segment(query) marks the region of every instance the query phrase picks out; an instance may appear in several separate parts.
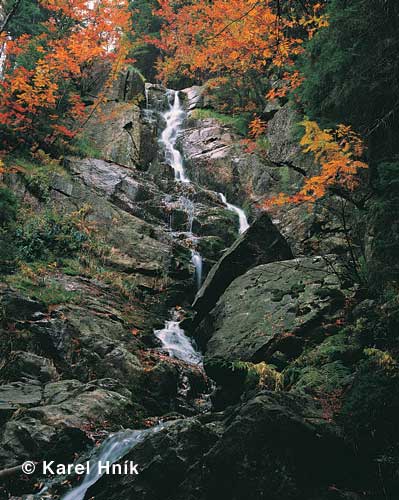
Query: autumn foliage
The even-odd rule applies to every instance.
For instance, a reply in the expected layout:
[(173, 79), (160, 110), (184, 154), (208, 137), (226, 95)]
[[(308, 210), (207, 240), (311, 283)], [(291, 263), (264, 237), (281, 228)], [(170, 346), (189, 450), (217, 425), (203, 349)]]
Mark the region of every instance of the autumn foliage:
[[(247, 153), (257, 152), (257, 142), (267, 130), (267, 123), (262, 116), (262, 106), (269, 100), (285, 98), (303, 84), (303, 77), (295, 66), (296, 60), (304, 51), (306, 42), (313, 38), (316, 32), (328, 26), (328, 17), (324, 12), (325, 2), (291, 0), (284, 2), (273, 0), (216, 0), (212, 2), (201, 0), (159, 0), (160, 8), (157, 13), (164, 21), (160, 39), (154, 41), (165, 55), (159, 63), (159, 76), (166, 82), (177, 73), (196, 79), (206, 79), (209, 87), (217, 88), (226, 84), (230, 89), (236, 88), (240, 103), (236, 108), (229, 106), (231, 112), (246, 112), (252, 115), (248, 128), (248, 137), (242, 141)], [(357, 134), (349, 127), (341, 125), (335, 130), (321, 130), (315, 121), (303, 121), (305, 131), (301, 143), (304, 152), (313, 154), (314, 160), (320, 167), (320, 174), (306, 179), (300, 192), (293, 196), (281, 194), (265, 203), (265, 207), (299, 201), (312, 202), (323, 196), (329, 187), (337, 183), (345, 189), (354, 190), (357, 170), (367, 166), (360, 160), (362, 153), (362, 142)], [(247, 89), (252, 98), (243, 98), (243, 89)]]
[(264, 203), (265, 207), (285, 204), (291, 202), (313, 202), (324, 195), (329, 187), (338, 185), (351, 192), (357, 185), (357, 174), (360, 169), (367, 168), (367, 164), (359, 160), (363, 153), (363, 144), (361, 139), (349, 126), (341, 125), (335, 130), (328, 129), (322, 130), (315, 121), (305, 121), (301, 123), (306, 129), (300, 143), (305, 153), (311, 153), (316, 163), (320, 165), (320, 173), (306, 179), (302, 188), (297, 194), (291, 196), (280, 193), (277, 197), (269, 199)]
[[(157, 13), (165, 22), (159, 41), (154, 41), (166, 54), (159, 66), (159, 77), (166, 81), (177, 72), (187, 76), (204, 76), (218, 78), (227, 74), (243, 79), (248, 72), (267, 72), (276, 71), (283, 74), (288, 88), (291, 82), (298, 85), (298, 74), (294, 71), (290, 72), (295, 57), (302, 52), (304, 41), (313, 35), (314, 31), (327, 23), (326, 18), (320, 13), (321, 3), (309, 4), (300, 17), (294, 8), (296, 1), (280, 2), (273, 0), (218, 0), (211, 2), (200, 0), (189, 1), (159, 0), (160, 8)], [(280, 95), (285, 91), (279, 90)]]
[[(126, 57), (128, 48), (125, 39), (125, 34), (130, 28), (130, 18), (126, 0), (97, 0), (93, 2), (82, 0), (39, 0), (40, 6), (47, 11), (47, 20), (43, 22), (39, 34), (35, 36), (23, 35), (14, 40), (6, 39), (6, 60), (4, 77), (0, 82), (0, 125), (3, 139), (0, 149), (9, 149), (23, 143), (34, 149), (38, 147), (44, 147), (73, 138), (81, 125), (86, 119), (86, 109), (82, 99), (84, 84), (95, 64), (100, 61), (110, 68), (110, 79), (115, 76), (123, 64)], [(3, 41), (7, 35), (2, 33)]]

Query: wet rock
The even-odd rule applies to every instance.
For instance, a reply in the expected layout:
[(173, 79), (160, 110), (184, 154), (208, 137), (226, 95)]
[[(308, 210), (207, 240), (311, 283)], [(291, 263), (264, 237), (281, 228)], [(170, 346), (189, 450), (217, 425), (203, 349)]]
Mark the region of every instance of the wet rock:
[(215, 442), (217, 435), (211, 428), (203, 425), (195, 417), (183, 420), (177, 421), (159, 432), (150, 435), (144, 442), (137, 445), (130, 454), (126, 455), (125, 460), (132, 460), (139, 465), (140, 474), (133, 479), (129, 476), (119, 477), (113, 476), (102, 479), (88, 491), (88, 495), (101, 499), (129, 498), (138, 496), (150, 499), (175, 498), (180, 486), (189, 471), (197, 461)]
[[(128, 475), (104, 477), (88, 491), (88, 495), (107, 500), (140, 496), (149, 500), (171, 499), (210, 500), (217, 498), (246, 499), (250, 490), (252, 499), (268, 498), (272, 500), (306, 498), (320, 498), (332, 482), (336, 484), (345, 479), (352, 456), (341, 439), (337, 428), (323, 420), (320, 409), (310, 399), (264, 391), (257, 394), (233, 410), (222, 415), (206, 416), (177, 422), (150, 436), (132, 450), (124, 459), (133, 460), (140, 465), (140, 474), (134, 478)], [(302, 460), (305, 448), (307, 460)], [(309, 482), (309, 470), (313, 472)]]
[(292, 359), (301, 353), (307, 335), (314, 335), (313, 330), (322, 323), (332, 321), (337, 310), (343, 305), (345, 297), (338, 276), (333, 273), (322, 257), (297, 259), (290, 261), (276, 262), (255, 267), (231, 283), (207, 318), (200, 326), (196, 334), (203, 344), (209, 339), (206, 345), (206, 359), (210, 360), (216, 356), (227, 360), (268, 361), (275, 351), (280, 351)]
[(255, 266), (279, 260), (285, 260), (292, 257), (291, 252), (286, 242), (274, 225), (267, 214), (263, 214), (226, 252), (216, 265), (212, 268), (205, 281), (194, 302), (193, 306), (197, 314), (196, 321), (198, 321), (206, 315), (214, 306), (220, 297), (233, 280)]
[(95, 113), (91, 120), (86, 125), (84, 131), (84, 138), (90, 144), (91, 150), (89, 154), (96, 157), (101, 158), (130, 167), (134, 167), (140, 164), (141, 156), (141, 139), (140, 108), (136, 105), (129, 103), (111, 101), (103, 104), (100, 111)]
[(278, 162), (301, 162), (297, 166), (304, 167), (308, 166), (312, 163), (303, 164), (306, 157), (302, 156), (301, 148), (297, 140), (294, 139), (293, 130), (296, 125), (302, 120), (301, 115), (294, 110), (290, 103), (283, 106), (274, 116), (271, 120), (268, 121), (267, 134), (266, 134), (270, 144), (268, 151), (268, 155), (271, 160)]
[(225, 248), (234, 242), (238, 235), (238, 217), (233, 212), (226, 210), (224, 207), (206, 208), (200, 206), (196, 213), (193, 223), (193, 231), (200, 236), (208, 236), (219, 237), (223, 240)]
[(185, 97), (185, 106), (188, 112), (189, 112), (196, 108), (202, 108), (206, 107), (209, 103), (209, 99), (208, 99), (206, 94), (206, 90), (204, 86), (197, 86), (197, 85), (181, 90)]
[(35, 406), (39, 404), (42, 398), (42, 389), (40, 385), (41, 384), (16, 382), (0, 386), (0, 415), (11, 410), (15, 411), (19, 408)]
[(162, 112), (167, 110), (169, 105), (169, 101), (167, 93), (167, 89), (163, 86), (159, 84), (146, 83), (145, 85), (147, 102), (148, 108), (152, 109), (158, 112)]
[[(247, 498), (250, 490), (252, 498), (284, 499), (311, 498), (314, 492), (319, 499), (321, 491), (327, 491), (332, 478), (338, 482), (346, 476), (345, 466), (353, 459), (340, 437), (337, 429), (323, 421), (320, 410), (309, 400), (263, 391), (236, 409), (229, 417), (223, 434), (196, 467), (191, 470), (180, 488), (177, 498), (198, 499), (230, 498), (239, 500)], [(336, 461), (338, 456), (346, 458), (338, 466)], [(317, 471), (309, 482), (309, 470)], [(307, 460), (302, 460), (305, 448)]]
[[(85, 125), (83, 131), (83, 143), (87, 143), (91, 155), (131, 167), (139, 166), (142, 161), (146, 162), (147, 158), (142, 152), (145, 148), (142, 141), (145, 137), (141, 120), (140, 109), (138, 104), (144, 100), (144, 82), (141, 76), (132, 68), (126, 68), (112, 84), (111, 88), (106, 93), (107, 101), (100, 106), (101, 109), (94, 109), (91, 118)], [(101, 69), (99, 79), (100, 83), (94, 91), (97, 95), (101, 91), (101, 87), (105, 82), (104, 75), (106, 71)], [(86, 103), (94, 103), (95, 95), (86, 97)]]
[(190, 365), (175, 359), (167, 359), (158, 363), (153, 367), (144, 373), (142, 381), (142, 392), (143, 404), (150, 415), (158, 415), (176, 412), (181, 415), (186, 415), (190, 416), (198, 412), (201, 405), (202, 401), (198, 401), (210, 390), (208, 381), (202, 369), (198, 367)]
[(35, 335), (39, 343), (45, 351), (51, 354), (56, 359), (60, 361), (66, 362), (70, 359), (73, 348), (73, 340), (77, 333), (71, 325), (58, 318), (52, 318), (39, 321), (31, 325), (30, 329)]
[(124, 102), (128, 102), (139, 98), (144, 99), (145, 85), (143, 78), (133, 67), (129, 67), (123, 71), (121, 71), (117, 79), (115, 80), (111, 89), (107, 95), (107, 99)]
[[(100, 234), (114, 250), (106, 258), (119, 269), (131, 273), (135, 271), (140, 275), (149, 276), (163, 275), (167, 269), (176, 274), (176, 268), (181, 267), (183, 279), (187, 278), (187, 267), (190, 261), (190, 252), (180, 252), (179, 257), (175, 251), (176, 246), (165, 227), (165, 215), (162, 207), (165, 196), (146, 174), (137, 171), (133, 172), (122, 166), (100, 160), (69, 158), (66, 164), (74, 179), (73, 189), (71, 197), (61, 196), (59, 192), (54, 192), (54, 203), (66, 210), (72, 211), (90, 205), (89, 219), (97, 224)], [(143, 218), (148, 218), (152, 223), (145, 222)]]

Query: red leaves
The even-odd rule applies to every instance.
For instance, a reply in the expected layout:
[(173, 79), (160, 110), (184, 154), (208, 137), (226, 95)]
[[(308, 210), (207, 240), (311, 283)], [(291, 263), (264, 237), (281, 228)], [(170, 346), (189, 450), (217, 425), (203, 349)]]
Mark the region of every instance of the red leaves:
[[(7, 126), (11, 133), (28, 136), (35, 142), (42, 143), (44, 139), (52, 143), (59, 137), (70, 139), (76, 135), (79, 125), (85, 119), (85, 107), (79, 96), (81, 82), (96, 60), (108, 61), (112, 68), (111, 77), (115, 76), (126, 58), (128, 48), (123, 36), (130, 28), (130, 16), (127, 0), (92, 2), (84, 0), (39, 0), (40, 5), (52, 12), (52, 17), (42, 24), (42, 33), (34, 37), (23, 35), (14, 41), (7, 41), (7, 62), (4, 80), (0, 84), (0, 124)], [(18, 64), (10, 63), (17, 58)]]
[[(298, 18), (291, 8), (279, 9), (274, 1), (266, 0), (261, 2), (256, 0), (217, 0), (210, 2), (195, 0), (188, 2), (169, 0), (159, 0), (160, 9), (155, 13), (165, 20), (160, 39), (151, 41), (166, 53), (166, 57), (160, 64), (160, 77), (166, 80), (178, 71), (194, 77), (199, 72), (205, 73), (207, 77), (225, 72), (239, 76), (249, 71), (255, 71), (263, 74), (271, 68), (279, 68), (292, 66), (293, 57), (303, 52), (302, 43), (318, 29), (326, 24), (326, 19), (320, 12), (309, 9), (302, 18)], [(294, 72), (293, 88), (297, 82), (297, 76)]]

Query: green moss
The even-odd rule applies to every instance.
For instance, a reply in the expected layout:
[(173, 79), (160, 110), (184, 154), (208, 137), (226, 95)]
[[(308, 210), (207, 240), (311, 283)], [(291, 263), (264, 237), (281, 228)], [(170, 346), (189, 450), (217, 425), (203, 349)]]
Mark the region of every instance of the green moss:
[(307, 366), (300, 368), (296, 367), (288, 368), (284, 373), (284, 385), (291, 386), (296, 392), (311, 393), (330, 393), (349, 384), (352, 379), (352, 375), (351, 370), (340, 361), (325, 364), (319, 368), (312, 366)]
[(282, 166), (278, 168), (279, 180), (279, 189), (284, 192), (290, 192), (292, 186), (291, 177), (291, 169), (287, 166)]
[(51, 277), (45, 276), (35, 278), (32, 271), (32, 278), (25, 271), (21, 271), (6, 278), (7, 284), (14, 288), (19, 290), (28, 296), (39, 301), (48, 306), (50, 305), (66, 303), (80, 303), (82, 299), (82, 292), (66, 290), (63, 285), (52, 279)]
[(399, 409), (399, 366), (397, 362), (389, 353), (376, 349), (366, 349), (365, 358), (359, 365), (354, 381), (346, 395), (342, 409), (341, 418), (349, 435), (361, 442), (376, 443), (380, 446), (384, 447), (398, 442), (399, 436), (397, 417)]
[(99, 150), (93, 145), (93, 141), (86, 137), (83, 133), (75, 138), (71, 143), (70, 146), (71, 153), (82, 158), (101, 158), (101, 154)]
[(60, 161), (52, 158), (41, 150), (39, 150), (34, 158), (26, 156), (14, 157), (12, 156), (7, 159), (7, 163), (18, 168), (20, 175), (28, 190), (37, 198), (42, 202), (49, 201), (51, 185), (55, 174), (67, 176), (65, 169), (61, 166)]
[(341, 389), (352, 381), (353, 364), (361, 357), (362, 349), (359, 345), (350, 340), (349, 329), (345, 329), (338, 334), (331, 336), (326, 339), (319, 345), (307, 350), (288, 367), (284, 371), (284, 386), (289, 387), (293, 390), (303, 392), (331, 392), (337, 389)]
[(267, 152), (270, 148), (271, 145), (269, 140), (267, 137), (263, 136), (260, 136), (256, 141), (257, 150), (261, 152)]
[(14, 221), (15, 221), (17, 213), (18, 207), (18, 203), (17, 199), (11, 190), (6, 187), (0, 185), (0, 228), (3, 227), (3, 228), (7, 226)]
[(83, 249), (84, 245), (89, 242), (90, 237), (79, 225), (79, 218), (72, 215), (59, 214), (49, 209), (45, 209), (42, 213), (37, 214), (27, 213), (21, 213), (19, 222), (16, 227), (15, 232), (15, 240), (18, 258), (26, 262), (32, 262), (38, 259), (43, 259), (50, 260), (60, 256), (70, 256)]

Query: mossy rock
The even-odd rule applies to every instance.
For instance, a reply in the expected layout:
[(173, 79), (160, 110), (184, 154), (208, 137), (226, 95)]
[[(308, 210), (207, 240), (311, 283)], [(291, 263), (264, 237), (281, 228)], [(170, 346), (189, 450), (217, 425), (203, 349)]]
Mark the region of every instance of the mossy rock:
[(389, 353), (376, 349), (365, 349), (365, 358), (359, 365), (355, 378), (345, 396), (340, 416), (341, 420), (348, 435), (357, 441), (358, 445), (362, 445), (368, 448), (382, 450), (399, 442), (399, 429), (397, 423), (397, 416), (399, 412), (399, 364)]
[(339, 390), (348, 385), (351, 381), (353, 377), (350, 369), (344, 365), (341, 361), (337, 361), (328, 363), (319, 368), (311, 366), (300, 368), (296, 367), (288, 368), (284, 373), (284, 383), (291, 387), (291, 391), (303, 393), (330, 393), (336, 390)]

